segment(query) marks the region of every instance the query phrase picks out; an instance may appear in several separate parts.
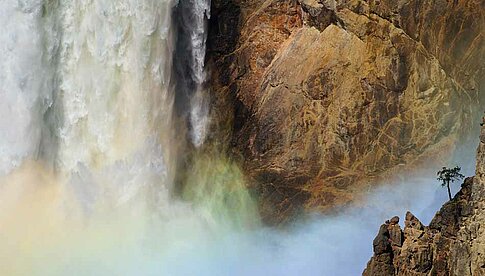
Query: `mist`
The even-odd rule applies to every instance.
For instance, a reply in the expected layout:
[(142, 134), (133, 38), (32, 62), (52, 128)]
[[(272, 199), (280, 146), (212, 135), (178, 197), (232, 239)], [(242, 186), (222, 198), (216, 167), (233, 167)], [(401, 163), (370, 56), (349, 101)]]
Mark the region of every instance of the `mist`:
[[(151, 208), (144, 200), (133, 200), (120, 205), (109, 204), (107, 200), (96, 203), (91, 212), (85, 212), (83, 200), (85, 194), (70, 188), (68, 180), (52, 173), (41, 165), (34, 163), (27, 164), (1, 181), (0, 216), (0, 244), (0, 261), (5, 272), (11, 275), (109, 275), (360, 275), (372, 254), (372, 242), (381, 223), (395, 215), (403, 216), (408, 209), (427, 225), (436, 212), (447, 199), (447, 195), (432, 173), (419, 176), (401, 176), (399, 180), (383, 185), (369, 192), (369, 196), (357, 207), (349, 208), (332, 216), (315, 215), (286, 227), (273, 228), (262, 225), (247, 193), (242, 187), (241, 173), (233, 163), (224, 159), (210, 161), (203, 159), (193, 172), (194, 187), (199, 187), (197, 192), (192, 191), (191, 201), (175, 199), (156, 209)], [(455, 194), (459, 188), (457, 184), (452, 187)], [(83, 182), (83, 176), (75, 180)]]

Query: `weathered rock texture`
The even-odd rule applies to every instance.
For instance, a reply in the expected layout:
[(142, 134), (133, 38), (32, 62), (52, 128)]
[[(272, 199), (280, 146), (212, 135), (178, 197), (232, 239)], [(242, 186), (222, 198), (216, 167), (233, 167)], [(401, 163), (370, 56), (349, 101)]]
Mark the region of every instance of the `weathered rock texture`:
[(477, 161), (476, 176), (465, 180), (459, 193), (449, 202), (444, 205), (431, 222), (429, 226), (425, 226), (414, 216), (409, 211), (406, 215), (404, 232), (396, 223), (388, 222), (381, 227), (374, 241), (374, 255), (369, 262), (363, 275), (367, 276), (412, 275), (458, 275), (462, 276), (475, 275), (485, 275), (485, 141), (485, 128), (481, 132)]
[(303, 207), (323, 211), (352, 201), (380, 177), (403, 167), (438, 159), (435, 155), (454, 145), (454, 141), (469, 130), (479, 106), (484, 102), (485, 49), (484, 44), (485, 0), (428, 1), (412, 0), (340, 0), (336, 1), (316, 0), (285, 1), (271, 0), (214, 0), (209, 39), (209, 59), (213, 72), (214, 122), (233, 130), (226, 137), (232, 144), (232, 149), (244, 159), (244, 168), (255, 184), (253, 188), (260, 197), (263, 216), (270, 222), (279, 222)]

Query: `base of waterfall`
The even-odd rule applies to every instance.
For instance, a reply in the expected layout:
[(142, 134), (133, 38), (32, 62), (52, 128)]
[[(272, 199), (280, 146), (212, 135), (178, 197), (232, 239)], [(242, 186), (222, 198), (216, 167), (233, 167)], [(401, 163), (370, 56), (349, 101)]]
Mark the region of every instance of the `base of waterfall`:
[[(446, 198), (431, 177), (409, 180), (396, 186), (376, 190), (362, 208), (354, 208), (332, 216), (316, 215), (282, 229), (269, 228), (260, 224), (257, 213), (250, 210), (251, 206), (215, 204), (231, 201), (231, 194), (236, 189), (215, 191), (206, 186), (203, 192), (213, 194), (204, 203), (192, 194), (192, 202), (174, 198), (167, 202), (152, 206), (149, 201), (137, 199), (119, 203), (94, 194), (89, 195), (100, 200), (88, 208), (83, 203), (83, 196), (70, 186), (68, 177), (57, 175), (48, 168), (34, 162), (28, 162), (0, 181), (0, 262), (5, 275), (254, 275), (358, 275), (373, 252), (369, 245), (377, 225), (385, 218), (405, 208), (412, 210), (422, 218), (429, 219)], [(236, 181), (234, 167), (213, 164), (199, 167), (193, 171), (200, 177), (192, 176), (187, 179), (198, 179), (204, 188), (204, 178), (216, 181)], [(381, 207), (383, 203), (389, 207), (384, 211)], [(206, 167), (212, 168), (212, 172), (206, 171)], [(414, 188), (409, 190), (410, 180)], [(220, 174), (219, 180), (214, 174)]]

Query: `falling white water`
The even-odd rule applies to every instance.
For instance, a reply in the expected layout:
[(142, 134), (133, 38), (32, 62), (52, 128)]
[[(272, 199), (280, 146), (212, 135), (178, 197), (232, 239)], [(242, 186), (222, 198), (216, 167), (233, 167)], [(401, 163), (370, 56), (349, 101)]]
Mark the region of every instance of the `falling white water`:
[(43, 46), (49, 46), (49, 29), (44, 29), (43, 20), (40, 15), (42, 4), (38, 1), (0, 1), (0, 25), (2, 29), (0, 33), (0, 134), (0, 174), (4, 174), (19, 166), (25, 158), (38, 156), (40, 151), (41, 137), (44, 130), (43, 116), (52, 103), (53, 92), (52, 57), (53, 48)]
[(210, 0), (190, 0), (194, 2), (195, 27), (190, 35), (193, 42), (192, 47), (193, 54), (194, 74), (197, 85), (196, 93), (195, 94), (191, 101), (191, 108), (190, 117), (192, 128), (192, 140), (195, 146), (199, 146), (203, 144), (207, 135), (208, 119), (208, 97), (203, 88), (204, 82), (206, 81), (205, 60), (207, 33), (207, 19), (210, 18)]
[[(0, 41), (1, 136), (0, 141), (0, 266), (6, 275), (94, 275), (119, 274), (139, 275), (138, 266), (147, 266), (142, 274), (159, 274), (173, 268), (164, 268), (172, 258), (211, 244), (221, 235), (230, 230), (238, 231), (258, 224), (258, 219), (237, 167), (228, 160), (216, 156), (195, 164), (188, 178), (204, 185), (186, 185), (187, 195), (194, 202), (190, 203), (173, 197), (173, 186), (180, 144), (172, 124), (173, 106), (172, 60), (174, 43), (172, 11), (176, 2), (171, 0), (65, 0), (1, 0), (0, 5), (1, 34)], [(195, 31), (190, 36), (193, 41), (192, 73), (198, 82), (194, 99), (199, 99), (204, 79), (205, 32), (209, 3), (202, 7), (194, 1)], [(193, 143), (201, 145), (203, 128), (194, 123), (197, 138)], [(193, 100), (193, 116), (202, 115), (200, 106)]]
[(182, 28), (187, 34), (188, 38), (189, 54), (188, 62), (190, 65), (189, 81), (193, 83), (194, 89), (189, 97), (190, 105), (189, 117), (191, 130), (190, 134), (192, 143), (198, 148), (205, 142), (209, 120), (208, 116), (209, 110), (209, 101), (207, 93), (204, 87), (207, 78), (205, 66), (207, 31), (207, 21), (210, 17), (210, 0), (187, 0), (182, 3), (183, 5), (179, 20)]
[(116, 201), (125, 202), (156, 182), (167, 188), (171, 182), (170, 159), (175, 157), (170, 153), (172, 94), (170, 84), (172, 45), (171, 22), (172, 0), (156, 0), (134, 1), (74, 0), (60, 2), (58, 9), (62, 12), (58, 19), (62, 30), (62, 43), (59, 51), (60, 59), (58, 71), (60, 81), (59, 96), (62, 100), (65, 120), (59, 130), (60, 142), (58, 163), (62, 170), (86, 177), (83, 172), (93, 174), (94, 180), (90, 186), (80, 185), (74, 188), (80, 190), (90, 189), (95, 186), (102, 190), (99, 192)]

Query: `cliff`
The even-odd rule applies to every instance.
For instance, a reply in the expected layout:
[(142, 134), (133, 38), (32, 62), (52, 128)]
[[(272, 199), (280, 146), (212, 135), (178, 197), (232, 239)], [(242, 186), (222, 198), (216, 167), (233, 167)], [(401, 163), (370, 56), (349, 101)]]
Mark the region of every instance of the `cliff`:
[(369, 262), (363, 275), (376, 276), (383, 275), (458, 275), (462, 276), (475, 275), (485, 275), (485, 229), (483, 225), (485, 221), (485, 127), (481, 131), (477, 160), (476, 176), (465, 180), (459, 193), (449, 202), (444, 205), (431, 222), (429, 226), (425, 226), (413, 215), (409, 211), (406, 215), (404, 232), (397, 223), (400, 220), (396, 217), (382, 225), (373, 243), (374, 255)]
[(326, 211), (356, 200), (374, 183), (396, 171), (417, 167), (421, 164), (446, 160), (449, 149), (454, 147), (456, 141), (471, 135), (469, 126), (476, 122), (479, 107), (484, 101), (485, 74), (484, 58), (485, 2), (481, 0), (457, 0), (453, 1), (385, 0), (299, 0), (213, 0), (208, 50), (209, 64), (212, 69), (213, 122), (220, 129), (231, 130), (223, 134), (235, 155), (241, 157), (247, 175), (251, 178), (252, 188), (260, 198), (262, 215), (270, 223), (282, 222), (300, 209)]

